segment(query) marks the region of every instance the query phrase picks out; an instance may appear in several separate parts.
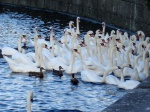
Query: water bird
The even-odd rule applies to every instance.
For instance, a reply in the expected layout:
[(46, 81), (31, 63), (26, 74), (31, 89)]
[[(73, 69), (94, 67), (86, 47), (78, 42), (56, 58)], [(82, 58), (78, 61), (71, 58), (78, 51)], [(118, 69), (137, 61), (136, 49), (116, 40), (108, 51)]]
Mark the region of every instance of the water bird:
[(53, 74), (55, 74), (61, 77), (63, 76), (62, 68), (63, 70), (62, 66), (59, 66), (59, 70), (54, 69), (52, 70)]
[(40, 67), (40, 72), (29, 72), (29, 76), (35, 76), (41, 78), (45, 77), (44, 76), (43, 71), (41, 70), (46, 70), (42, 67)]
[(74, 73), (72, 74), (71, 83), (74, 85), (78, 85), (79, 81), (77, 80), (78, 79), (74, 77)]

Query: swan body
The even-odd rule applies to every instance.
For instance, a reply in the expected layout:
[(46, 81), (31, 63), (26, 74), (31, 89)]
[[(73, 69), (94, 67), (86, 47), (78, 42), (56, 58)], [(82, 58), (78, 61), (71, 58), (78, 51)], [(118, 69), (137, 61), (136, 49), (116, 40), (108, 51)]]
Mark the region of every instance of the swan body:
[(40, 72), (40, 69), (32, 65), (28, 64), (20, 64), (22, 63), (18, 64), (18, 63), (11, 59), (6, 56), (4, 56), (4, 58), (7, 62), (9, 65), (9, 66), (13, 72), (23, 72), (23, 73), (32, 71), (33, 72)]
[(99, 83), (101, 83), (102, 78), (96, 74), (89, 70), (85, 70), (87, 71), (81, 71), (81, 79), (85, 82)]
[(14, 54), (19, 52), (17, 50), (10, 47), (3, 47), (2, 50), (2, 55), (13, 55)]

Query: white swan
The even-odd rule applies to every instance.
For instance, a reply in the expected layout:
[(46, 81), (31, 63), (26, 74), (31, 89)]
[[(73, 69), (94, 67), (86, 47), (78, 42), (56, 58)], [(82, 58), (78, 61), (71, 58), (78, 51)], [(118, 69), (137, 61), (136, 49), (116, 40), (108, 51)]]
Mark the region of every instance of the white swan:
[[(71, 49), (71, 60), (70, 65), (66, 68), (65, 72), (68, 74), (76, 73), (81, 71), (82, 69), (82, 63), (81, 65), (80, 61), (75, 61), (75, 54), (78, 53), (79, 54), (78, 50), (77, 49), (73, 49), (72, 51)], [(79, 65), (79, 63), (80, 63), (80, 64)]]
[(1, 50), (1, 54), (4, 55), (14, 55), (16, 53), (24, 51), (23, 50), (21, 47), (22, 38), (24, 37), (20, 36), (18, 40), (18, 52), (16, 49), (9, 47), (3, 47)]
[[(13, 72), (24, 72), (22, 73), (27, 72), (40, 72), (40, 68), (38, 68), (31, 64), (32, 63), (26, 64), (22, 63), (18, 63), (15, 61), (11, 59), (6, 56), (4, 56), (4, 58), (7, 62), (9, 65), (9, 66)], [(42, 58), (41, 57), (40, 59), (41, 63), (40, 61), (41, 67), (45, 68), (44, 67)], [(45, 44), (42, 44), (41, 47), (41, 49), (45, 47)], [(42, 52), (40, 52), (40, 57), (42, 54)]]
[(122, 67), (121, 74), (121, 81), (118, 82), (118, 87), (124, 89), (133, 89), (137, 87), (140, 83), (140, 82), (133, 80), (128, 80), (124, 81), (124, 79), (123, 68), (126, 66)]

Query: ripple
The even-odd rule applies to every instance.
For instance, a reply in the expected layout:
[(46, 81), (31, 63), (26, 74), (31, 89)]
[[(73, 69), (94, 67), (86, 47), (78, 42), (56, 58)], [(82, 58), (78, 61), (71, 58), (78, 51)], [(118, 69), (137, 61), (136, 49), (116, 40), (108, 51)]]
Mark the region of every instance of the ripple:
[[(60, 79), (57, 75), (53, 75), (51, 71), (46, 71), (44, 79), (40, 79), (33, 77), (29, 77), (28, 74), (22, 73), (14, 73), (10, 70), (9, 66), (4, 59), (0, 59), (0, 108), (0, 112), (11, 112), (13, 111), (26, 112), (26, 98), (29, 91), (33, 91), (34, 95), (34, 100), (31, 105), (33, 110), (36, 112), (47, 112), (51, 111), (60, 112), (69, 112), (75, 111), (73, 112), (84, 111), (89, 112), (94, 111), (98, 111), (102, 110), (117, 100), (124, 95), (127, 91), (118, 89), (116, 86), (109, 85), (88, 83), (81, 81), (80, 74), (75, 75), (79, 80), (79, 85), (77, 86), (72, 85), (70, 81), (70, 76), (64, 73), (64, 76)], [(20, 35), (23, 33), (27, 34), (28, 39), (34, 37), (34, 28), (39, 26), (39, 30), (43, 37), (49, 36), (49, 27), (53, 24), (54, 31), (57, 38), (61, 38), (64, 28), (68, 27), (68, 22), (71, 20), (76, 20), (76, 18), (67, 16), (52, 12), (44, 15), (45, 16), (39, 15), (42, 13), (46, 13), (48, 12), (33, 11), (21, 10), (18, 13), (16, 8), (12, 8), (4, 13), (0, 8), (0, 49), (5, 46), (9, 46), (14, 48), (18, 47), (16, 43)], [(94, 24), (91, 22), (82, 20), (80, 25), (82, 26), (80, 30), (82, 33), (81, 37), (83, 37), (86, 32), (90, 29), (94, 31), (99, 28), (100, 24)], [(29, 47), (28, 52), (35, 51), (31, 43), (27, 43)], [(110, 31), (110, 28), (106, 28), (106, 31)]]

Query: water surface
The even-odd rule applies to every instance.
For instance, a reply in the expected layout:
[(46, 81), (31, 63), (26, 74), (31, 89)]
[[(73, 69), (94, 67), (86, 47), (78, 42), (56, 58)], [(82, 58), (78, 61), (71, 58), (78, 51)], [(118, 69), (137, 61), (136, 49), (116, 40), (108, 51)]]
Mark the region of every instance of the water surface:
[[(26, 112), (26, 108), (27, 104), (26, 103), (27, 95), (29, 91), (33, 91), (34, 95), (34, 100), (31, 105), (34, 112), (43, 112), (56, 111), (77, 110), (89, 112), (97, 112), (102, 110), (110, 105), (123, 96), (127, 91), (119, 89), (117, 87), (112, 85), (100, 84), (86, 83), (82, 81), (81, 82), (80, 73), (75, 76), (79, 79), (79, 85), (77, 86), (72, 85), (70, 82), (71, 77), (64, 73), (64, 76), (60, 79), (57, 75), (53, 75), (51, 71), (46, 71), (45, 76), (43, 79), (33, 77), (29, 77), (27, 73), (13, 73), (6, 62), (2, 57), (0, 60), (0, 112), (12, 112), (16, 111), (21, 112)], [(72, 16), (64, 15), (54, 12), (47, 12), (36, 10), (38, 11), (24, 9), (20, 9), (9, 7), (1, 7), (0, 12), (0, 48), (7, 46), (11, 47), (16, 48), (17, 46), (18, 37), (22, 34), (26, 34), (28, 38), (34, 38), (34, 27), (38, 27), (41, 34), (43, 38), (49, 36), (49, 27), (53, 24), (54, 32), (57, 38), (61, 37), (63, 33), (63, 29), (68, 27), (68, 24), (70, 20), (74, 21), (76, 25), (76, 17)], [(95, 23), (81, 19), (80, 30), (82, 34), (81, 37), (83, 37), (85, 33), (89, 30), (95, 31), (99, 28), (102, 29), (101, 24)], [(30, 47), (28, 51), (34, 51), (33, 47), (29, 41), (28, 41), (27, 45)], [(111, 28), (106, 27), (106, 31), (110, 33)]]

